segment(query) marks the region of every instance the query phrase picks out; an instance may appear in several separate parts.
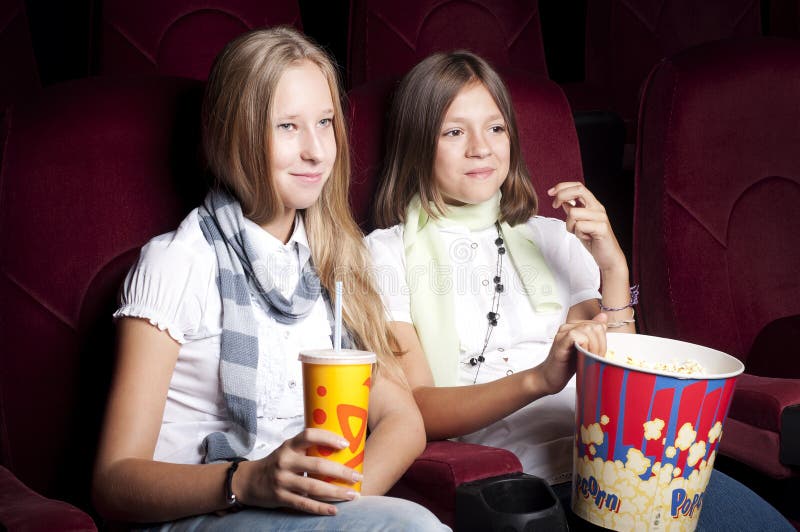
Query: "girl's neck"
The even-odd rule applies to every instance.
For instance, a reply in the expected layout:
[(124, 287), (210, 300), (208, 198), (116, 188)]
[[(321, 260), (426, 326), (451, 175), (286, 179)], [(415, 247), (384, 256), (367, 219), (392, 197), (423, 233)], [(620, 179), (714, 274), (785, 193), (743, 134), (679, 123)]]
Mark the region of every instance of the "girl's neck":
[(279, 214), (271, 220), (261, 225), (262, 228), (280, 241), (285, 244), (289, 241), (293, 230), (296, 213), (296, 209), (286, 207), (280, 215)]

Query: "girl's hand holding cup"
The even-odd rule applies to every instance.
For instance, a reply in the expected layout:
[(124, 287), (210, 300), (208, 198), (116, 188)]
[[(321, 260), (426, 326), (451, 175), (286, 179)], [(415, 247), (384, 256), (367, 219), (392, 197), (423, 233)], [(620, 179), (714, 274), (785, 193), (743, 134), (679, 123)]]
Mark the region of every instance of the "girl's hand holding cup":
[[(336, 507), (321, 501), (342, 501), (353, 500), (359, 496), (358, 492), (346, 485), (361, 482), (361, 473), (334, 461), (306, 455), (307, 449), (315, 445), (335, 449), (344, 449), (350, 444), (341, 436), (326, 430), (316, 429), (307, 429), (286, 441), (276, 450), (261, 460), (241, 463), (239, 472), (233, 479), (239, 486), (234, 486), (234, 491), (241, 494), (239, 498), (243, 504), (268, 508), (285, 507), (320, 515), (336, 515)], [(335, 484), (314, 478), (310, 475), (335, 479), (341, 483)]]

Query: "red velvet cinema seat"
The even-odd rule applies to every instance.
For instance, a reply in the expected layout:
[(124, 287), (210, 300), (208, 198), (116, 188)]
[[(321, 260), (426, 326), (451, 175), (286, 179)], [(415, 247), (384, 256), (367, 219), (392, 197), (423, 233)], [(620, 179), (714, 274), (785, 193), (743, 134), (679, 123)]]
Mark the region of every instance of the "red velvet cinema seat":
[(746, 369), (737, 384), (720, 452), (773, 478), (796, 477), (800, 471), (800, 372), (797, 341), (800, 337), (800, 249), (800, 220), (792, 214), (800, 199), (800, 99), (800, 41), (757, 38), (709, 43), (663, 61), (651, 73), (643, 91), (636, 169), (635, 239), (634, 276), (641, 284), (640, 322), (643, 332), (703, 344), (731, 354), (744, 361)]
[(513, 68), (539, 75), (547, 76), (537, 0), (528, 1), (514, 0), (408, 0), (401, 2), (389, 0), (351, 0), (348, 51), (349, 86), (354, 87), (369, 81), (401, 76), (418, 62), (434, 52), (465, 48), (483, 56), (497, 68), (506, 69)]
[(205, 80), (215, 57), (229, 41), (240, 34), (257, 27), (285, 24), (301, 29), (300, 11), (297, 0), (274, 2), (259, 0), (171, 0), (167, 2), (156, 0), (144, 0), (133, 2), (125, 0), (101, 0), (101, 26), (98, 37), (93, 46), (98, 65), (95, 70), (100, 74), (157, 74)]
[(758, 36), (761, 32), (760, 5), (759, 0), (707, 0), (700, 2), (693, 0), (592, 0), (587, 3), (585, 57), (585, 82), (566, 87), (574, 109), (584, 111), (600, 109), (614, 111), (625, 121), (631, 142), (635, 137), (635, 126), (641, 86), (650, 70), (660, 59), (701, 43), (732, 37)]
[[(521, 75), (506, 78), (517, 115), (522, 151), (532, 175), (532, 181), (541, 198), (552, 185), (562, 180), (583, 181), (578, 140), (569, 106), (563, 93), (556, 84), (544, 78)], [(390, 493), (419, 502), (430, 509), (443, 521), (451, 525), (459, 521), (458, 514), (464, 510), (456, 504), (456, 489), (466, 483), (483, 479), (489, 483), (492, 476), (522, 471), (516, 455), (502, 449), (451, 442), (430, 442), (427, 449)], [(390, 82), (372, 82), (353, 89), (348, 94), (350, 103), (353, 176), (351, 187), (351, 201), (357, 220), (367, 233), (372, 229), (372, 208), (384, 151), (386, 120), (394, 84)], [(540, 201), (540, 215), (563, 218), (563, 212), (553, 210), (548, 200)], [(487, 459), (499, 462), (499, 468)]]
[[(119, 285), (142, 245), (152, 236), (174, 229), (186, 213), (201, 200), (205, 189), (197, 158), (201, 87), (195, 82), (153, 77), (125, 81), (97, 78), (53, 86), (29, 103), (11, 108), (6, 117), (7, 137), (0, 176), (0, 339), (3, 351), (0, 394), (0, 492), (18, 480), (44, 496), (67, 501), (89, 512), (89, 485), (97, 438), (114, 356), (113, 327), (111, 318)], [(52, 503), (20, 488), (0, 496), (0, 522), (11, 530), (86, 530), (92, 520), (75, 509), (54, 507)]]

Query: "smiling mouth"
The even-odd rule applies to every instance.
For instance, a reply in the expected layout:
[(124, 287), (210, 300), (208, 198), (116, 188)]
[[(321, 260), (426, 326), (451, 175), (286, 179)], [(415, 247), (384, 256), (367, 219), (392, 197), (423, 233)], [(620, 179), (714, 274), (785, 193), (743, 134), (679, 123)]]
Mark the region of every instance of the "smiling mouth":
[(494, 173), (495, 169), (493, 168), (486, 167), (484, 168), (479, 168), (466, 172), (466, 175), (470, 177), (480, 179), (484, 179), (490, 177)]
[(292, 176), (299, 179), (300, 181), (308, 183), (315, 183), (320, 181), (323, 176), (323, 172), (312, 172), (314, 173), (308, 172), (310, 173), (291, 173)]

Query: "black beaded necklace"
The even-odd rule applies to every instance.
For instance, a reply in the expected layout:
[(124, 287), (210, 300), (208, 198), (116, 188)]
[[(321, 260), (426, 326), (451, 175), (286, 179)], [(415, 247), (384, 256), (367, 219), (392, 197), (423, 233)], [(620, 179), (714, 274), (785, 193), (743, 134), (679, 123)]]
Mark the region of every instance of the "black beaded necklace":
[(482, 363), (486, 360), (484, 355), (491, 337), (493, 330), (497, 325), (500, 315), (498, 312), (499, 306), (499, 296), (504, 290), (501, 277), (502, 271), (503, 257), (506, 252), (499, 223), (495, 222), (498, 236), (494, 242), (497, 248), (497, 259), (495, 276), (493, 277), (494, 289), (491, 308), (487, 315), (488, 324), (483, 346), (480, 354), (476, 357), (470, 357), (469, 364), (477, 367), (473, 383), (477, 383), (477, 379)]

